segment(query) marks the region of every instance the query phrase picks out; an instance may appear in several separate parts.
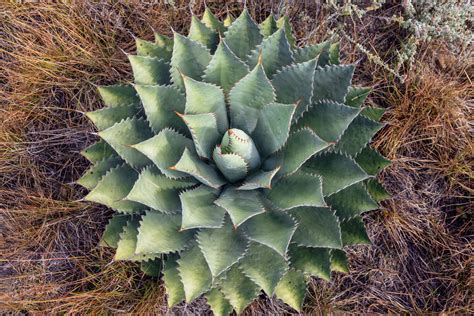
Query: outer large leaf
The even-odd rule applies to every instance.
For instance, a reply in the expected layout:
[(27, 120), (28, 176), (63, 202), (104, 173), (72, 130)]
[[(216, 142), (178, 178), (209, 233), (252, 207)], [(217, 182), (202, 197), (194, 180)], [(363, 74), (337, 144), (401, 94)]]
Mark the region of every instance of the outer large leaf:
[(175, 215), (165, 214), (149, 211), (142, 217), (138, 231), (139, 231), (137, 241), (136, 253), (140, 254), (157, 253), (168, 253), (183, 250), (189, 241), (193, 238), (194, 232), (192, 231), (180, 231), (181, 221), (181, 215)]
[(246, 176), (248, 171), (248, 167), (247, 163), (244, 158), (237, 154), (233, 153), (223, 154), (220, 146), (217, 146), (214, 150), (213, 155), (213, 159), (218, 168), (227, 179), (231, 182), (235, 182), (242, 179)]
[(261, 197), (258, 191), (254, 190), (250, 191), (238, 191), (231, 187), (227, 188), (224, 191), (215, 202), (215, 204), (225, 209), (229, 214), (234, 225), (235, 228), (240, 225), (248, 219), (265, 211), (265, 209), (262, 204)]
[(137, 229), (138, 225), (138, 221), (132, 220), (127, 222), (127, 225), (123, 229), (123, 231), (120, 235), (120, 239), (117, 244), (117, 247), (114, 258), (116, 260), (144, 261), (152, 259), (156, 257), (156, 254), (137, 254), (135, 253), (137, 241), (137, 235), (138, 231)]
[(366, 184), (367, 185), (367, 189), (372, 198), (377, 202), (380, 202), (389, 198), (390, 198), (390, 195), (378, 181), (374, 179), (369, 179)]
[(94, 188), (100, 180), (110, 169), (115, 167), (124, 162), (117, 156), (112, 156), (98, 162), (89, 169), (81, 178), (76, 181), (76, 183), (90, 190)]
[(336, 211), (336, 215), (342, 220), (351, 218), (365, 212), (379, 208), (378, 207), (377, 203), (374, 202), (367, 192), (363, 182), (358, 182), (326, 198), (327, 203), (331, 206), (332, 209)]
[(302, 273), (298, 271), (291, 269), (285, 274), (275, 289), (275, 293), (277, 297), (290, 306), (298, 311), (301, 311), (306, 291), (306, 282)]
[(98, 91), (103, 101), (106, 106), (111, 107), (127, 106), (133, 104), (138, 104), (139, 100), (133, 87), (128, 85), (112, 85), (110, 86), (102, 86), (98, 87)]
[(271, 35), (278, 30), (278, 29), (275, 18), (274, 18), (273, 14), (270, 14), (260, 25), (261, 32), (265, 39)]
[(276, 72), (284, 67), (293, 63), (293, 56), (284, 29), (279, 29), (278, 31), (263, 40), (262, 44), (257, 47), (250, 55), (248, 58), (248, 63), (251, 68), (258, 64), (260, 57), (262, 60), (264, 69), (267, 76), (271, 78)]
[(172, 86), (148, 85), (134, 85), (142, 102), (145, 113), (150, 126), (155, 133), (159, 133), (163, 129), (167, 127), (177, 129), (183, 133), (187, 132), (187, 128), (175, 112), (184, 112), (185, 104), (185, 100), (184, 95), (179, 92), (179, 90)]
[(296, 48), (295, 51), (294, 56), (296, 63), (300, 63), (305, 62), (318, 57), (318, 65), (322, 67), (329, 63), (329, 52), (330, 44), (329, 40), (324, 42), (312, 45), (305, 46), (300, 48)]
[(202, 228), (217, 228), (222, 226), (223, 224), (226, 211), (222, 208), (214, 204), (214, 202), (218, 196), (218, 191), (214, 189), (202, 185), (194, 189), (183, 192), (180, 195), (182, 210), (182, 224), (181, 229)]
[(333, 65), (331, 66), (325, 66), (324, 68), (318, 67), (315, 72), (314, 83), (313, 102), (328, 99), (340, 103), (344, 103), (350, 86), (354, 70), (354, 65)]
[(132, 188), (138, 176), (137, 172), (127, 165), (125, 164), (110, 170), (104, 175), (95, 188), (88, 193), (84, 198), (85, 200), (99, 203), (107, 206), (115, 210), (126, 213), (131, 213), (143, 210), (144, 206), (136, 202), (123, 200)]
[(138, 109), (136, 105), (132, 104), (131, 105), (111, 107), (107, 107), (91, 112), (86, 113), (87, 117), (92, 121), (99, 131), (106, 129), (110, 127), (124, 119), (131, 118), (138, 113)]
[(362, 110), (361, 114), (368, 118), (379, 122), (385, 112), (385, 110), (384, 108), (372, 107), (366, 107)]
[(201, 21), (209, 28), (216, 31), (221, 34), (223, 34), (226, 29), (222, 22), (219, 21), (214, 15), (208, 7), (206, 7)]
[(185, 37), (177, 33), (174, 33), (174, 39), (173, 54), (171, 60), (171, 78), (175, 85), (184, 91), (184, 85), (182, 77), (182, 74), (197, 80), (200, 79), (211, 59), (210, 53), (205, 46), (199, 43)]
[(337, 218), (329, 208), (302, 207), (293, 210), (292, 213), (298, 223), (298, 227), (291, 241), (301, 246), (329, 248), (342, 248), (341, 234), (339, 222)]
[(105, 141), (101, 139), (95, 143), (92, 144), (80, 152), (80, 154), (93, 163), (100, 161), (113, 155), (116, 154), (112, 147), (105, 142)]
[(134, 145), (136, 149), (148, 157), (160, 170), (163, 173), (169, 177), (177, 178), (186, 176), (185, 173), (174, 170), (170, 170), (169, 168), (175, 165), (179, 160), (186, 147), (193, 150), (194, 146), (192, 141), (181, 134), (169, 128), (165, 128), (157, 135), (141, 143)]
[(285, 30), (286, 36), (291, 47), (291, 48), (295, 48), (296, 41), (292, 33), (292, 29), (288, 16), (286, 16), (284, 15), (278, 19), (277, 24), (278, 28), (283, 29)]
[(206, 185), (214, 188), (218, 188), (225, 184), (225, 182), (220, 175), (216, 169), (212, 166), (207, 164), (201, 160), (186, 147), (184, 151), (178, 162), (171, 168), (174, 170), (180, 171), (188, 174), (196, 178), (202, 183)]
[(160, 277), (163, 267), (162, 261), (161, 258), (154, 258), (156, 259), (151, 259), (146, 261), (142, 261), (140, 265), (140, 270), (146, 275), (157, 278)]
[(377, 122), (367, 118), (362, 115), (360, 115), (354, 119), (342, 136), (340, 140), (336, 146), (336, 149), (344, 153), (354, 156), (358, 154), (369, 142), (374, 135), (384, 126)]
[(120, 235), (123, 231), (123, 229), (127, 224), (127, 222), (132, 218), (128, 215), (116, 214), (111, 217), (108, 222), (106, 226), (103, 234), (99, 244), (102, 246), (112, 247), (113, 248), (117, 248), (120, 239)]
[(217, 46), (218, 40), (218, 34), (212, 29), (206, 26), (206, 24), (200, 21), (197, 17), (193, 15), (192, 17), (191, 24), (188, 37), (189, 38), (202, 44), (212, 51), (214, 51)]
[(323, 179), (323, 194), (326, 196), (333, 194), (351, 185), (361, 181), (370, 177), (351, 159), (351, 158), (341, 154), (335, 153), (325, 153), (312, 158), (303, 166), (303, 170), (321, 175)]
[(226, 274), (226, 277), (222, 281), (221, 289), (225, 296), (229, 301), (236, 311), (238, 313), (242, 312), (245, 307), (256, 297), (259, 289), (256, 284), (249, 279), (237, 266), (233, 266)]
[(304, 128), (292, 133), (289, 137), (286, 144), (282, 150), (281, 174), (290, 174), (296, 171), (309, 159), (318, 152), (329, 146), (329, 144), (320, 139), (310, 128)]
[(222, 39), (217, 49), (204, 73), (203, 80), (220, 86), (227, 94), (233, 86), (242, 78), (249, 73), (248, 66), (235, 55), (226, 44), (225, 40)]
[(136, 168), (141, 168), (151, 163), (148, 158), (137, 150), (130, 146), (148, 139), (154, 135), (148, 126), (147, 122), (143, 120), (133, 118), (135, 119), (128, 119), (116, 124), (109, 128), (98, 133), (100, 137), (106, 141), (127, 163)]
[[(248, 220), (243, 226), (246, 236), (251, 240), (267, 246), (278, 252), (281, 256), (285, 256), (289, 243), (296, 228), (296, 224), (290, 216), (282, 212), (270, 211), (256, 216)], [(278, 235), (274, 233), (278, 231)]]
[(168, 178), (162, 174), (156, 167), (144, 169), (141, 173), (129, 194), (127, 195), (126, 199), (144, 204), (156, 210), (167, 213), (176, 212), (180, 210), (181, 206), (179, 198), (179, 190), (194, 186), (197, 182), (192, 178), (177, 180)]
[(184, 76), (184, 82), (186, 90), (186, 101), (185, 114), (194, 114), (215, 113), (218, 129), (221, 134), (227, 130), (229, 125), (228, 122), (227, 113), (223, 91), (218, 87), (212, 84), (207, 83), (194, 80), (188, 77)]
[(364, 223), (360, 217), (356, 217), (349, 220), (343, 221), (341, 223), (342, 240), (344, 246), (348, 245), (363, 244), (371, 244), (370, 240), (366, 232)]
[(135, 83), (149, 85), (158, 84), (162, 85), (170, 83), (170, 68), (169, 63), (161, 59), (154, 57), (144, 56), (128, 55), (129, 60), (132, 67), (134, 78)]
[(205, 295), (207, 302), (211, 307), (211, 309), (215, 316), (227, 316), (231, 313), (233, 308), (232, 307), (229, 302), (224, 296), (222, 292), (217, 289), (212, 289), (210, 292)]
[(171, 307), (184, 300), (185, 296), (184, 287), (182, 283), (179, 275), (178, 266), (175, 255), (169, 255), (165, 261), (164, 259), (163, 276), (164, 283), (168, 297), (168, 306)]
[(197, 235), (197, 240), (208, 265), (211, 271), (213, 278), (215, 278), (235, 264), (244, 255), (248, 242), (239, 230), (234, 230), (229, 219), (225, 223), (221, 228), (201, 230)]
[(331, 269), (332, 271), (336, 271), (344, 273), (348, 273), (349, 271), (347, 256), (343, 250), (336, 249), (332, 249), (331, 252)]
[(247, 56), (262, 40), (262, 36), (259, 29), (258, 25), (254, 22), (246, 9), (244, 9), (241, 14), (230, 26), (225, 34), (225, 38), (226, 42), (230, 48), (240, 59), (244, 60)]
[(293, 119), (299, 118), (306, 109), (307, 109), (311, 102), (313, 91), (313, 83), (316, 64), (316, 59), (313, 59), (306, 62), (292, 65), (284, 68), (280, 71), (276, 73), (272, 80), (272, 84), (275, 89), (277, 102), (289, 104), (297, 104), (297, 108)]
[(322, 278), (328, 281), (330, 280), (330, 257), (329, 250), (325, 248), (306, 247), (302, 247), (292, 244), (289, 249), (289, 254), (292, 267), (297, 270), (301, 271), (308, 274), (312, 276), (317, 276)]
[(361, 107), (371, 90), (370, 88), (360, 87), (351, 86), (348, 91), (348, 93), (346, 97), (346, 104), (353, 107)]
[(390, 165), (390, 160), (388, 160), (375, 150), (369, 147), (371, 146), (367, 146), (356, 156), (355, 160), (359, 165), (365, 171), (370, 175), (375, 175), (381, 170)]
[(180, 258), (178, 261), (180, 276), (184, 287), (185, 297), (187, 302), (191, 302), (202, 294), (206, 292), (210, 289), (212, 281), (212, 276), (202, 253), (197, 244), (189, 249), (180, 253)]
[(155, 57), (163, 60), (169, 62), (171, 58), (172, 54), (172, 45), (166, 45), (163, 43), (155, 43), (147, 41), (137, 38), (136, 43), (137, 55), (144, 56)]
[(312, 105), (307, 112), (304, 113), (302, 118), (297, 123), (296, 128), (309, 127), (322, 139), (327, 142), (337, 142), (341, 136), (360, 111), (359, 109), (350, 107), (342, 104), (325, 100)]
[(288, 268), (288, 264), (283, 257), (272, 249), (261, 244), (252, 242), (244, 258), (240, 261), (239, 265), (244, 273), (246, 275), (266, 292), (270, 296), (272, 295), (276, 286)]
[(306, 174), (301, 172), (297, 172), (281, 179), (280, 179), (268, 193), (267, 197), (276, 207), (286, 210), (301, 206), (312, 206), (316, 207), (321, 206), (326, 206), (322, 192), (321, 179), (317, 176)]
[(252, 134), (252, 138), (256, 144), (260, 154), (263, 158), (279, 150), (285, 143), (288, 137), (292, 118), (296, 108), (296, 105), (288, 104), (270, 103), (262, 108), (259, 114), (258, 121), (255, 129)]
[(238, 82), (230, 92), (230, 106), (231, 126), (242, 130), (248, 134), (251, 134), (257, 125), (258, 115), (261, 108), (274, 101), (275, 97), (272, 85), (266, 76), (261, 64), (258, 64), (250, 73)]

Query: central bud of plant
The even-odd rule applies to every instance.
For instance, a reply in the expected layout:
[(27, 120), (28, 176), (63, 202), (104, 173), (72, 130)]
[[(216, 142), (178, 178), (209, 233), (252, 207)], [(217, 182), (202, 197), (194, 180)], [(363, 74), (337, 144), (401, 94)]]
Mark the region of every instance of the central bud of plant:
[(257, 169), (261, 163), (260, 155), (252, 139), (246, 133), (239, 129), (229, 129), (223, 136), (221, 144), (216, 147), (213, 153), (213, 159), (221, 173), (231, 182), (235, 182), (243, 179), (251, 172)]

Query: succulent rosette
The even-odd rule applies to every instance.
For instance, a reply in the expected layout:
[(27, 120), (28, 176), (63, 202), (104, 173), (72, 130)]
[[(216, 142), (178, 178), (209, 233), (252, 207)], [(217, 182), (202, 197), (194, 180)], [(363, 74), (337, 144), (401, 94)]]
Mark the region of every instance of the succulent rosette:
[(222, 24), (207, 8), (202, 19), (193, 16), (188, 37), (175, 33), (172, 39), (156, 33), (155, 43), (137, 39), (137, 55), (129, 55), (135, 83), (100, 87), (99, 91), (105, 104), (104, 108), (87, 114), (97, 128), (101, 140), (81, 152), (93, 165), (77, 182), (90, 190), (85, 199), (105, 205), (116, 212), (106, 227), (101, 244), (116, 248), (115, 259), (141, 262), (142, 271), (163, 278), (170, 307), (183, 301), (190, 302), (204, 294), (215, 314), (224, 315), (234, 310), (239, 313), (262, 291), (270, 296), (274, 295), (295, 309), (301, 310), (309, 276), (330, 279), (331, 271), (348, 271), (344, 246), (369, 242), (360, 214), (378, 208), (377, 203), (388, 195), (374, 177), (389, 162), (368, 145), (371, 139), (382, 126), (379, 122), (383, 110), (362, 106), (370, 89), (350, 86), (355, 66), (339, 64), (339, 44), (328, 42), (297, 48), (287, 16), (276, 21), (272, 15), (258, 26), (245, 9), (234, 22), (227, 18)]

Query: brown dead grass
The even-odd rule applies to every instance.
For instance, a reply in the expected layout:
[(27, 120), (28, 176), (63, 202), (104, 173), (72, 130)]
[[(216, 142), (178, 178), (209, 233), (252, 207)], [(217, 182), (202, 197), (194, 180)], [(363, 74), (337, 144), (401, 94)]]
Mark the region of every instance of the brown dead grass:
[[(155, 30), (169, 34), (169, 25), (180, 32), (189, 24), (190, 10), (186, 1), (177, 1), (176, 6), (130, 2), (54, 4), (0, 4), (0, 312), (104, 314), (109, 313), (163, 314), (168, 312), (162, 286), (158, 280), (144, 277), (134, 264), (112, 261), (112, 253), (96, 245), (110, 212), (99, 206), (79, 201), (85, 192), (73, 183), (87, 167), (87, 162), (77, 153), (94, 139), (93, 128), (81, 113), (101, 107), (94, 85), (111, 83), (130, 79), (130, 68), (122, 51), (134, 51), (134, 36), (151, 39)], [(381, 211), (367, 214), (365, 218), (373, 245), (349, 248), (352, 272), (348, 275), (334, 275), (332, 282), (312, 281), (304, 310), (308, 313), (321, 313), (331, 311), (411, 313), (441, 312), (474, 313), (472, 302), (472, 205), (473, 178), (472, 157), (472, 59), (466, 54), (454, 56), (437, 43), (425, 44), (404, 84), (397, 83), (386, 71), (371, 62), (349, 42), (342, 41), (346, 61), (359, 63), (355, 83), (375, 86), (376, 90), (368, 102), (388, 108), (384, 119), (388, 123), (373, 143), (394, 162), (381, 177), (394, 198), (384, 203)], [(297, 2), (287, 7), (299, 41), (312, 43), (328, 37), (328, 30), (343, 25), (346, 33), (386, 61), (391, 62), (404, 34), (388, 17), (400, 11), (398, 5), (390, 5), (359, 20), (349, 17), (335, 17), (320, 5)], [(288, 314), (294, 312), (277, 300), (261, 297), (244, 314)], [(271, 11), (280, 12), (279, 1), (248, 1), (249, 10), (260, 21)], [(190, 305), (180, 305), (172, 311), (180, 314), (209, 314), (204, 299)], [(236, 16), (241, 8), (238, 3), (208, 3), (220, 17), (230, 12)], [(203, 1), (197, 1), (192, 8), (195, 13), (203, 12)]]

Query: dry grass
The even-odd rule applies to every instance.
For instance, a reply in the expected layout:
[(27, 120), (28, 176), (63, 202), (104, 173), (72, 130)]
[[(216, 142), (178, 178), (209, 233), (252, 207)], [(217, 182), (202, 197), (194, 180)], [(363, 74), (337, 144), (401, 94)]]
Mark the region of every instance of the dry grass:
[[(78, 155), (79, 151), (94, 140), (90, 132), (94, 130), (81, 112), (101, 107), (94, 85), (130, 79), (130, 69), (122, 51), (133, 51), (135, 36), (151, 39), (155, 30), (170, 34), (169, 26), (182, 31), (190, 20), (190, 9), (185, 1), (177, 1), (176, 8), (163, 4), (77, 2), (73, 4), (0, 4), (0, 277), (0, 312), (130, 313), (145, 314), (168, 312), (162, 287), (156, 279), (144, 277), (133, 264), (112, 261), (112, 252), (95, 246), (110, 212), (104, 208), (79, 201), (85, 192), (73, 183), (87, 167), (87, 162)], [(365, 215), (373, 245), (350, 248), (351, 275), (335, 275), (330, 283), (313, 280), (304, 310), (309, 314), (332, 311), (414, 313), (438, 312), (473, 313), (472, 296), (472, 233), (473, 153), (472, 130), (473, 64), (468, 53), (454, 56), (436, 43), (424, 44), (413, 70), (404, 72), (408, 79), (402, 85), (382, 68), (369, 60), (348, 41), (342, 41), (346, 61), (359, 63), (356, 82), (377, 87), (369, 102), (388, 108), (384, 119), (388, 124), (379, 134), (373, 144), (395, 162), (381, 176), (393, 198), (383, 204), (382, 211)], [(343, 23), (345, 32), (386, 61), (391, 62), (404, 34), (388, 17), (400, 11), (397, 5), (390, 5), (359, 20), (349, 17), (334, 16), (319, 4), (297, 4), (287, 7), (300, 42), (313, 42), (326, 38), (329, 30)], [(246, 310), (246, 314), (287, 314), (293, 312), (276, 300), (262, 297)], [(260, 21), (271, 11), (280, 12), (278, 1), (248, 1), (249, 10)], [(189, 305), (180, 305), (172, 311), (181, 314), (209, 313), (203, 300)], [(220, 17), (228, 11), (237, 15), (240, 9), (239, 3), (224, 5), (209, 2)], [(192, 8), (197, 14), (203, 11), (203, 1), (197, 1)]]

